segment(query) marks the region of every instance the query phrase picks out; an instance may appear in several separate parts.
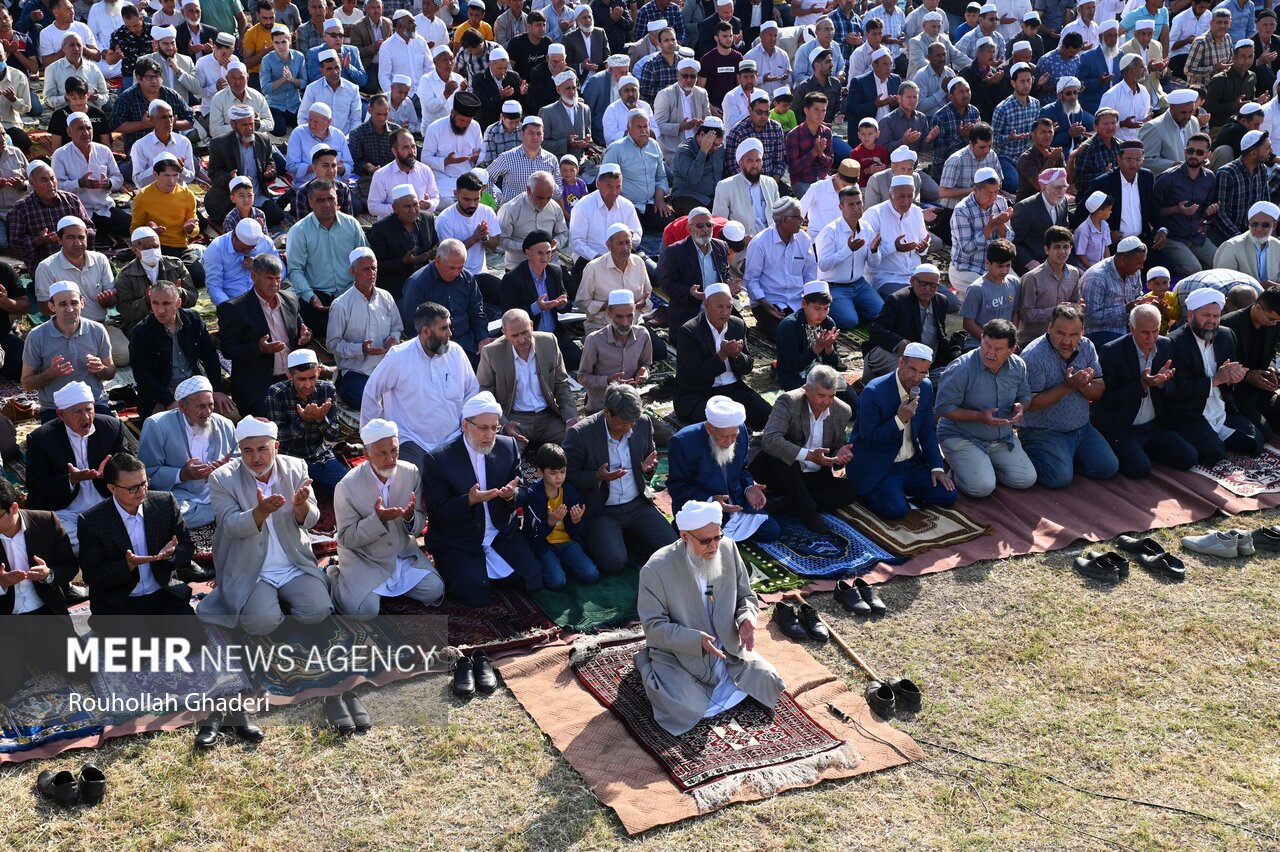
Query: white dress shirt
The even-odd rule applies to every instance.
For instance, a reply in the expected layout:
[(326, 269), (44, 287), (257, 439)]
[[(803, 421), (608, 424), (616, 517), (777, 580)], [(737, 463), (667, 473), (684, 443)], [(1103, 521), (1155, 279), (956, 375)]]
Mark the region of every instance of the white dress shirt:
[[(278, 589), (302, 574), (301, 570), (293, 564), (285, 552), (274, 529), (273, 520), (275, 513), (267, 517), (263, 525), (268, 537), (267, 551), (260, 572), (259, 579)], [(274, 466), (268, 482), (256, 481), (257, 486), (266, 498), (273, 496), (277, 481), (277, 472)], [(286, 503), (276, 512), (292, 512), (291, 502), (293, 494), (283, 493)]]
[(212, 98), (218, 90), (218, 83), (226, 78), (227, 72), (227, 66), (220, 64), (213, 53), (202, 55), (195, 63), (195, 73), (201, 87), (201, 103), (199, 107), (200, 114), (209, 115)]
[(629, 430), (617, 441), (606, 430), (606, 440), (610, 471), (625, 470), (625, 475), (609, 483), (609, 494), (606, 500), (608, 506), (625, 504), (637, 498), (640, 492), (635, 473), (632, 469), (632, 458), (629, 442), (634, 432)]
[(842, 217), (824, 227), (818, 236), (815, 246), (818, 263), (818, 280), (833, 283), (851, 283), (865, 277), (865, 268), (870, 245), (875, 233), (863, 219), (858, 221), (858, 234), (864, 241), (864, 245), (856, 251), (851, 250), (848, 243), (853, 231)]
[(606, 241), (608, 229), (615, 223), (624, 223), (630, 226), (633, 233), (633, 243), (638, 244), (640, 240), (641, 228), (639, 217), (632, 202), (620, 194), (610, 209), (606, 207), (598, 191), (593, 191), (578, 201), (573, 210), (569, 225), (571, 247), (575, 256), (584, 258), (588, 261), (607, 253)]
[[(606, 110), (603, 117), (603, 124), (604, 138), (606, 146), (617, 141), (627, 134), (629, 125), (631, 108), (626, 106), (625, 102), (621, 100), (615, 100)], [(659, 138), (660, 132), (653, 119), (653, 111), (649, 103), (643, 100), (638, 100), (636, 108), (640, 109), (648, 115), (651, 134), (654, 139)]]
[(415, 16), (416, 30), (415, 35), (425, 41), (433, 50), (435, 46), (449, 44), (447, 25), (438, 17), (428, 18), (420, 13)]
[(880, 238), (879, 250), (869, 256), (871, 274), (868, 280), (879, 289), (883, 283), (900, 282), (905, 286), (921, 261), (921, 253), (914, 251), (900, 252), (895, 249), (897, 237), (902, 236), (910, 241), (917, 242), (926, 238), (928, 234), (920, 207), (914, 204), (905, 214), (898, 214), (889, 200), (872, 207), (865, 212), (863, 219)]
[[(92, 480), (87, 480), (80, 483), (75, 497), (66, 510), (82, 512), (98, 504), (102, 499)], [(96, 431), (96, 427), (91, 424), (88, 432), (83, 438), (70, 429), (65, 429), (72, 449), (76, 468), (80, 470), (90, 469), (87, 453), (87, 442), (90, 436)]]
[(823, 448), (824, 424), (829, 414), (830, 408), (823, 411), (821, 415), (815, 417), (811, 406), (806, 399), (805, 404), (810, 426), (807, 438), (797, 455), (797, 460), (800, 464), (803, 472), (815, 473), (822, 469), (820, 465), (807, 459), (808, 451), (815, 449)]
[(1140, 235), (1143, 229), (1142, 220), (1142, 207), (1137, 178), (1131, 182), (1126, 180), (1122, 174), (1120, 178), (1122, 210), (1120, 229), (1122, 237)]
[(1220, 439), (1225, 440), (1236, 430), (1232, 427), (1225, 424), (1227, 414), (1220, 387), (1212, 384), (1212, 378), (1216, 374), (1218, 367), (1212, 341), (1206, 341), (1196, 336), (1195, 340), (1201, 351), (1206, 374), (1211, 379), (1211, 387), (1205, 405), (1204, 418)]
[(722, 103), (723, 120), (727, 134), (737, 123), (749, 115), (749, 97), (754, 94), (754, 89), (749, 93), (745, 92), (739, 84), (726, 94)]
[[(721, 359), (724, 366), (724, 371), (713, 379), (713, 387), (722, 387), (733, 383), (738, 380), (732, 369), (728, 359)], [(714, 346), (717, 352), (725, 344), (728, 327), (727, 321), (723, 330), (717, 330), (704, 313), (704, 318), (713, 336)]]
[[(13, 537), (0, 535), (0, 541), (3, 545), (7, 570), (25, 572), (31, 567), (25, 541), (25, 528)], [(35, 588), (33, 580), (25, 579), (12, 587), (15, 597), (12, 615), (19, 615), (39, 610), (44, 605)], [(0, 596), (9, 593), (6, 589), (0, 591)]]
[[(91, 141), (87, 155), (72, 142), (58, 148), (52, 155), (52, 163), (60, 188), (71, 192), (79, 197), (90, 215), (108, 216), (115, 207), (109, 193), (120, 191), (123, 185), (123, 178), (110, 149), (99, 143)], [(109, 179), (111, 189), (84, 188), (79, 185), (79, 179), (87, 175), (95, 179)]]
[(445, 158), (449, 155), (471, 156), (480, 152), (483, 144), (483, 134), (479, 122), (473, 120), (462, 134), (455, 133), (451, 126), (451, 116), (447, 115), (430, 123), (425, 130), (419, 157), (433, 172), (439, 195), (447, 199), (453, 195), (457, 178), (473, 169), (474, 165), (469, 159), (445, 165)]
[[(403, 595), (419, 584), (430, 571), (415, 560), (397, 556), (395, 566), (390, 576), (373, 593), (386, 597), (397, 597)], [(399, 469), (394, 467), (391, 475), (384, 483), (375, 475), (383, 506), (389, 508), (392, 504), (390, 496), (390, 487)], [(394, 519), (389, 523), (400, 523)]]
[(513, 359), (515, 370), (515, 396), (513, 410), (525, 413), (535, 413), (545, 410), (548, 406), (540, 384), (536, 354), (531, 347), (528, 359), (523, 359), (513, 351)]
[[(1120, 123), (1130, 119), (1145, 121), (1152, 111), (1151, 94), (1144, 86), (1139, 85), (1136, 90), (1132, 89), (1126, 81), (1122, 80), (1107, 91), (1101, 99), (1101, 107), (1109, 107), (1118, 111)], [(1139, 140), (1139, 129), (1119, 126), (1116, 132), (1116, 139), (1121, 142)]]
[(430, 167), (417, 160), (409, 171), (403, 170), (396, 159), (379, 168), (371, 178), (368, 203), (370, 213), (382, 219), (392, 214), (392, 192), (395, 186), (406, 183), (413, 185), (420, 200), (429, 199), (422, 204), (422, 212), (433, 212), (439, 204), (440, 193), (435, 174)]
[[(140, 506), (136, 514), (129, 514), (116, 499), (111, 498), (128, 533), (134, 556), (150, 555), (145, 535), (143, 510)], [(139, 581), (130, 593), (129, 597), (139, 597), (160, 591), (160, 587), (153, 574), (150, 563), (145, 563), (138, 566)]]
[(820, 233), (828, 224), (841, 218), (838, 195), (832, 179), (828, 178), (812, 183), (800, 201), (801, 213), (808, 219), (808, 232), (813, 233)]
[(427, 356), (417, 336), (392, 348), (374, 370), (366, 386), (361, 407), (361, 426), (376, 418), (388, 419), (399, 425), (402, 441), (411, 441), (424, 450), (432, 451), (459, 433), (462, 408), (466, 401), (481, 390), (470, 363), (462, 348), (453, 342), (439, 355)]
[[(377, 52), (378, 80), (382, 92), (389, 92), (393, 76), (402, 74), (408, 76), (411, 81), (418, 81), (431, 66), (428, 58), (430, 49), (426, 40), (418, 32), (406, 42), (399, 33), (395, 33), (384, 41)], [(411, 82), (411, 95), (416, 93)]]
[(35, 271), (34, 281), (37, 301), (42, 304), (48, 301), (50, 289), (55, 282), (68, 281), (75, 283), (79, 288), (83, 303), (82, 317), (102, 323), (107, 319), (107, 309), (97, 302), (96, 297), (103, 292), (114, 289), (114, 278), (109, 261), (104, 254), (94, 251), (86, 251), (82, 268), (74, 265), (61, 250), (41, 261)]
[(172, 131), (168, 144), (161, 142), (153, 130), (135, 142), (130, 151), (130, 160), (133, 164), (133, 183), (139, 189), (144, 188), (155, 180), (152, 164), (155, 157), (162, 152), (168, 152), (179, 158), (183, 165), (180, 180), (180, 184), (190, 184), (195, 178), (194, 164), (195, 160), (191, 143), (184, 135)]
[[(496, 213), (485, 204), (480, 204), (471, 216), (464, 216), (455, 203), (443, 212), (436, 220), (437, 237), (441, 240), (452, 238), (464, 241), (470, 238), (482, 221), (488, 224), (490, 239), (496, 238), (500, 232), (500, 226)], [(465, 269), (475, 275), (485, 274), (489, 273), (484, 241), (478, 241), (468, 248)]]
[[(436, 120), (450, 115), (458, 88), (446, 98), (444, 94), (446, 82), (440, 78), (433, 68), (428, 66), (427, 70), (417, 79), (416, 91), (422, 111), (422, 127), (426, 127)], [(451, 73), (450, 78), (455, 82), (461, 84), (465, 80), (460, 74)]]
[[(485, 528), (483, 540), (483, 547), (486, 558), (487, 576), (491, 579), (500, 579), (515, 573), (509, 564), (491, 549), (491, 545), (498, 531), (492, 521), (489, 501), (482, 503), (485, 520)], [(483, 491), (488, 489), (486, 469), (486, 456), (475, 451), (464, 438), (464, 445), (467, 450), (479, 489)]]
[[(791, 73), (791, 62), (786, 52), (776, 45), (771, 55), (767, 53), (762, 44), (757, 44), (744, 54), (744, 60), (753, 60), (757, 63), (759, 87), (769, 92), (771, 96), (779, 88), (787, 84)], [(783, 77), (767, 83), (763, 82), (765, 75)], [(757, 4), (753, 9), (760, 9)]]

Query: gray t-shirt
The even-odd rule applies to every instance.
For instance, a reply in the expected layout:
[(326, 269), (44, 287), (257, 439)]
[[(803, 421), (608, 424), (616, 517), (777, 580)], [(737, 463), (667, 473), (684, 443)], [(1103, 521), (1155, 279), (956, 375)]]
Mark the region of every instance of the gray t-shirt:
[(28, 333), (23, 352), (23, 363), (39, 372), (47, 370), (59, 354), (74, 366), (72, 374), (49, 383), (39, 390), (40, 409), (54, 410), (54, 393), (73, 381), (83, 381), (89, 386), (98, 404), (105, 404), (107, 400), (101, 380), (89, 373), (86, 364), (86, 357), (93, 354), (106, 363), (111, 360), (111, 347), (106, 328), (99, 323), (82, 317), (76, 331), (69, 335), (62, 333), (57, 327), (54, 320), (44, 322)]
[[(960, 309), (960, 317), (971, 319), (981, 326), (993, 319), (1000, 318), (1012, 321), (1014, 316), (1020, 291), (1020, 282), (1018, 276), (1009, 273), (1002, 283), (991, 282), (985, 275), (973, 283), (967, 290), (965, 300)], [(968, 351), (977, 348), (981, 341), (971, 334), (965, 339), (964, 350)]]

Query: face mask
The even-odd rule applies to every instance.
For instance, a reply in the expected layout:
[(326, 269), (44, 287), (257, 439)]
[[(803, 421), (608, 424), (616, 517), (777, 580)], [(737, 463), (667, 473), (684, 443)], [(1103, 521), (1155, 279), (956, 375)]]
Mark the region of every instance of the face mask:
[(149, 248), (141, 250), (141, 255), (140, 259), (143, 266), (150, 268), (158, 267), (162, 253), (160, 248)]

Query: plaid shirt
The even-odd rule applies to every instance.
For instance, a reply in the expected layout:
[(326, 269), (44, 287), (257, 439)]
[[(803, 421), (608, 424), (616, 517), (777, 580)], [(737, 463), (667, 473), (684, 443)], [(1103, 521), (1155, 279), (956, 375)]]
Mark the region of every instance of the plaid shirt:
[(964, 115), (958, 115), (953, 104), (947, 103), (934, 114), (931, 125), (939, 127), (939, 133), (934, 142), (934, 151), (933, 158), (935, 163), (944, 162), (953, 153), (966, 144), (968, 140), (959, 137), (959, 128), (961, 124), (972, 124), (981, 120), (981, 116), (977, 108), (970, 103)]
[[(343, 212), (354, 216), (355, 214), (352, 202), (350, 186), (346, 180), (340, 178), (334, 182), (339, 209)], [(311, 212), (309, 201), (309, 186), (311, 179), (295, 188), (295, 219), (300, 220)]]
[(1077, 149), (1075, 164), (1075, 170), (1077, 194), (1086, 193), (1093, 180), (1108, 171), (1109, 167), (1118, 165), (1119, 143), (1113, 138), (1110, 146), (1102, 144), (1100, 137), (1095, 135)]
[(1259, 166), (1251, 177), (1238, 157), (1217, 171), (1217, 199), (1220, 206), (1217, 214), (1216, 223), (1225, 234), (1234, 235), (1248, 232), (1248, 211), (1256, 202), (1270, 199), (1267, 167)]
[[(833, 144), (832, 131), (828, 125), (823, 124), (817, 134), (811, 133), (806, 124), (802, 123), (784, 135), (784, 147), (791, 183), (813, 183), (830, 175), (833, 167)], [(818, 137), (826, 139), (826, 153), (817, 159), (813, 158), (813, 149)]]
[(39, 262), (59, 251), (60, 247), (56, 242), (50, 245), (36, 246), (33, 241), (46, 228), (51, 234), (56, 232), (58, 220), (67, 215), (77, 216), (86, 223), (89, 249), (94, 249), (95, 230), (92, 220), (79, 197), (69, 191), (57, 190), (52, 204), (46, 205), (32, 192), (15, 203), (7, 217), (10, 247), (21, 248), (29, 275), (33, 274)]
[[(996, 153), (992, 150), (980, 161), (975, 158), (970, 147), (966, 146), (950, 156), (944, 164), (939, 185), (950, 188), (968, 190), (973, 186), (975, 173), (983, 167), (991, 167), (1003, 182), (1003, 171)], [(955, 209), (960, 199), (941, 199), (942, 205)]]
[(321, 406), (327, 401), (332, 401), (333, 405), (322, 421), (305, 421), (297, 412), (296, 407), (303, 404), (290, 380), (286, 379), (273, 385), (268, 389), (266, 398), (268, 417), (279, 427), (279, 453), (300, 458), (310, 463), (323, 463), (334, 457), (329, 444), (337, 441), (341, 437), (335, 386), (331, 381), (319, 380), (307, 402)]
[[(110, 115), (109, 124), (113, 131), (125, 123), (141, 121), (148, 111), (150, 100), (144, 95), (137, 83), (120, 94)], [(183, 97), (170, 88), (162, 86), (158, 97), (170, 105), (177, 121), (194, 121), (194, 115)], [(145, 128), (124, 135), (124, 150), (129, 151), (138, 140), (150, 133), (150, 129)]]
[(673, 62), (669, 64), (665, 61), (663, 55), (659, 53), (645, 63), (640, 79), (641, 98), (652, 105), (658, 92), (676, 83), (678, 78), (678, 63), (680, 59), (678, 54), (673, 57)]
[(1143, 290), (1141, 274), (1137, 272), (1125, 278), (1121, 277), (1115, 266), (1115, 258), (1111, 257), (1091, 266), (1084, 274), (1081, 281), (1081, 297), (1085, 303), (1085, 324), (1091, 333), (1108, 332), (1122, 335), (1126, 332), (1128, 324), (1127, 304), (1141, 297)]
[(495, 42), (486, 41), (480, 56), (473, 55), (467, 48), (459, 47), (454, 63), (454, 70), (469, 80), (482, 76), (488, 69), (488, 65), (490, 52), (498, 46)]
[(1207, 87), (1218, 63), (1231, 60), (1233, 56), (1233, 42), (1230, 36), (1226, 36), (1220, 41), (1214, 41), (1211, 33), (1204, 33), (1192, 42), (1185, 67), (1188, 87), (1200, 86)]
[(726, 139), (725, 146), (725, 177), (730, 177), (738, 173), (739, 169), (736, 154), (739, 144), (747, 138), (758, 138), (764, 146), (763, 163), (763, 173), (780, 180), (785, 171), (787, 164), (784, 132), (780, 124), (769, 118), (764, 131), (756, 131), (749, 116), (740, 120), (731, 130)]
[(1079, 54), (1070, 60), (1063, 57), (1060, 51), (1055, 49), (1043, 55), (1037, 65), (1038, 75), (1049, 74), (1049, 80), (1040, 96), (1042, 103), (1049, 104), (1057, 101), (1056, 92), (1057, 82), (1063, 77), (1079, 77), (1079, 69), (1081, 58)]
[(842, 9), (837, 7), (829, 15), (835, 28), (834, 42), (839, 45), (846, 63), (850, 56), (854, 46), (846, 42), (846, 38), (850, 35), (864, 35), (863, 23), (860, 17), (851, 10), (846, 14)]
[[(1021, 104), (1016, 95), (1011, 95), (996, 107), (993, 113), (993, 127), (995, 139), (995, 148), (1000, 155), (1015, 160), (1031, 145), (1029, 135), (1039, 115), (1041, 105), (1036, 99), (1029, 97), (1025, 105)], [(1015, 141), (1010, 137), (1013, 133), (1028, 134), (1027, 138)]]
[(484, 134), (482, 154), (478, 165), (486, 168), (502, 154), (521, 144), (519, 125), (516, 130), (508, 132), (503, 129), (502, 123), (500, 119), (487, 128)]
[(521, 145), (498, 156), (487, 169), (494, 190), (495, 200), (500, 204), (504, 201), (515, 197), (526, 190), (529, 177), (536, 171), (545, 171), (553, 176), (556, 186), (554, 197), (559, 198), (563, 189), (558, 159), (545, 149), (540, 149), (538, 154), (530, 159)]
[(685, 25), (681, 9), (671, 2), (665, 12), (658, 9), (654, 0), (650, 0), (638, 10), (632, 34), (633, 40), (640, 40), (647, 37), (647, 27), (650, 22), (661, 19), (665, 19), (669, 27), (673, 28), (676, 34), (678, 43), (686, 42), (686, 34)]
[(950, 223), (953, 249), (951, 261), (951, 269), (980, 274), (986, 272), (985, 261), (986, 249), (991, 240), (1001, 238), (1012, 239), (1012, 230), (1008, 223), (994, 230), (989, 239), (983, 230), (991, 218), (1009, 208), (1009, 202), (999, 194), (990, 208), (984, 210), (976, 203), (976, 196), (971, 194), (960, 200), (955, 208)]
[(384, 0), (383, 7), (383, 17), (390, 19), (397, 10), (404, 9), (413, 11), (420, 5), (411, 0)]
[(371, 163), (378, 167), (385, 166), (395, 158), (391, 150), (391, 138), (393, 133), (399, 129), (399, 125), (390, 121), (386, 122), (384, 134), (375, 133), (371, 122), (366, 120), (352, 130), (348, 138), (348, 146), (351, 153), (357, 174), (363, 176), (363, 164)]

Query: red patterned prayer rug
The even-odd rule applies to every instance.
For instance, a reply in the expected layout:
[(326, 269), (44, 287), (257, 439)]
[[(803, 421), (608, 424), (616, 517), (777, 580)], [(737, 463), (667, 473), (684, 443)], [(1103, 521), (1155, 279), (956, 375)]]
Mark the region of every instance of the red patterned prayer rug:
[(471, 609), (449, 600), (435, 607), (428, 607), (408, 597), (384, 598), (381, 607), (382, 615), (425, 614), (447, 619), (448, 637), (419, 636), (410, 637), (414, 641), (435, 645), (444, 644), (462, 649), (484, 648), (490, 653), (534, 644), (554, 637), (560, 630), (527, 595), (512, 589), (492, 589), (490, 606)]
[(1190, 470), (1211, 480), (1237, 496), (1252, 497), (1262, 494), (1280, 492), (1280, 451), (1269, 444), (1263, 446), (1263, 452), (1257, 457), (1249, 457), (1230, 451), (1224, 459), (1210, 466), (1196, 465)]
[(575, 665), (576, 676), (586, 689), (617, 716), (640, 745), (661, 764), (681, 791), (687, 792), (725, 777), (799, 762), (816, 763), (846, 760), (843, 740), (837, 739), (801, 709), (787, 692), (782, 694), (773, 712), (749, 697), (732, 709), (701, 722), (683, 736), (673, 736), (658, 725), (633, 660), (635, 653), (645, 645), (643, 639), (602, 648), (596, 655)]

